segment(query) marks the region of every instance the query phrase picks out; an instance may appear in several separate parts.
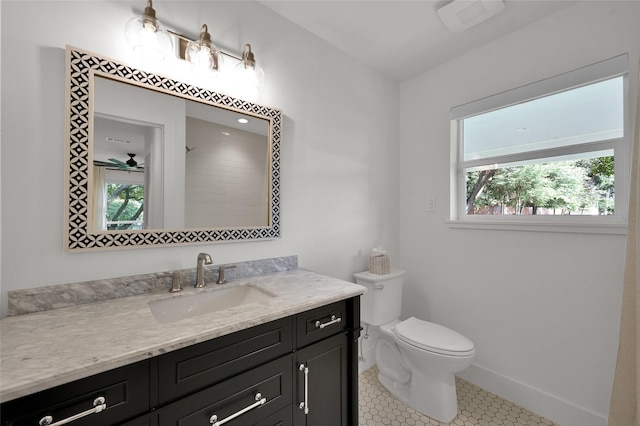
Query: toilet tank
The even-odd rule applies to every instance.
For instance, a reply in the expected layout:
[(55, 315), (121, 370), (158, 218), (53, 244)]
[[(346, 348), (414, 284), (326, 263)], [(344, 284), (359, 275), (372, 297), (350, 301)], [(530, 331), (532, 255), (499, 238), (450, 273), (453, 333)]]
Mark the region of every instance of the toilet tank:
[(368, 272), (362, 272), (354, 274), (357, 284), (364, 286), (368, 289), (361, 298), (361, 320), (370, 325), (376, 326), (384, 324), (400, 317), (402, 302), (403, 276), (405, 271), (393, 269), (389, 274), (379, 275)]

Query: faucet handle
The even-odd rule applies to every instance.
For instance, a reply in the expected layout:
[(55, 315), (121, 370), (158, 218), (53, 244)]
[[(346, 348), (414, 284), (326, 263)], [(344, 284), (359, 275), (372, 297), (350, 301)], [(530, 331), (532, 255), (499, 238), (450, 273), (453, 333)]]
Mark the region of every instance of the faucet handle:
[(232, 269), (236, 268), (236, 265), (220, 265), (218, 269), (219, 274), (218, 279), (215, 284), (224, 284), (228, 281), (225, 278), (225, 270), (228, 269)]
[(181, 280), (181, 276), (179, 272), (178, 271), (174, 271), (173, 274), (172, 288), (168, 291), (172, 293), (182, 291)]

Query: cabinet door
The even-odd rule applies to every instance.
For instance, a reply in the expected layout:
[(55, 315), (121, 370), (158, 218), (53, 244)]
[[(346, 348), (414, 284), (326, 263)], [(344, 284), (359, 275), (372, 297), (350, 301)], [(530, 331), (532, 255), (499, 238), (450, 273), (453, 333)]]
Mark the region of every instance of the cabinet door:
[(347, 332), (321, 341), (296, 352), (296, 379), (295, 394), (297, 407), (294, 407), (294, 420), (296, 425), (319, 426), (349, 426), (348, 420), (351, 411), (349, 393), (349, 375), (350, 365), (348, 361), (349, 353), (349, 341)]

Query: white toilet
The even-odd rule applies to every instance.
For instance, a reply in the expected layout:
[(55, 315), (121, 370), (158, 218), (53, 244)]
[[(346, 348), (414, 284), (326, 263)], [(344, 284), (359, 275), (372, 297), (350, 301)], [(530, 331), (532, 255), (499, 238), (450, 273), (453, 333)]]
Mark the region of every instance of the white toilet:
[(455, 374), (467, 368), (471, 363), (475, 354), (473, 342), (464, 336), (448, 328), (412, 317), (403, 321), (399, 320), (401, 309), (404, 270), (392, 270), (390, 274), (380, 275), (364, 272), (354, 274), (357, 283), (366, 287), (367, 291), (361, 298), (361, 320), (372, 326), (379, 326), (379, 335), (375, 351), (375, 356), (379, 371), (378, 379), (391, 394), (412, 408), (440, 422), (450, 422), (457, 414), (457, 402), (455, 382)]

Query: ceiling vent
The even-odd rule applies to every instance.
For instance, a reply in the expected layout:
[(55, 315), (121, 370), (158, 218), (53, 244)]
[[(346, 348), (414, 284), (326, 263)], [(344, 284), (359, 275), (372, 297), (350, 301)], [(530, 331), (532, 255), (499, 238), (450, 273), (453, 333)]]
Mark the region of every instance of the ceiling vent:
[(466, 30), (482, 22), (495, 15), (504, 9), (504, 4), (503, 0), (455, 0), (437, 10), (438, 15), (447, 28), (454, 33), (458, 33)]
[(130, 144), (132, 140), (120, 138), (107, 136), (105, 139), (107, 142), (114, 143), (119, 143)]

